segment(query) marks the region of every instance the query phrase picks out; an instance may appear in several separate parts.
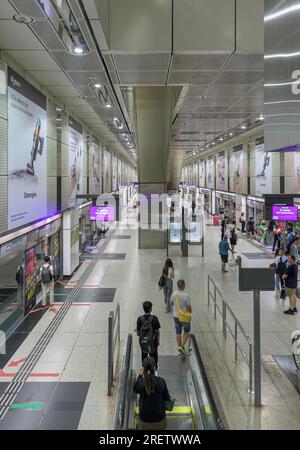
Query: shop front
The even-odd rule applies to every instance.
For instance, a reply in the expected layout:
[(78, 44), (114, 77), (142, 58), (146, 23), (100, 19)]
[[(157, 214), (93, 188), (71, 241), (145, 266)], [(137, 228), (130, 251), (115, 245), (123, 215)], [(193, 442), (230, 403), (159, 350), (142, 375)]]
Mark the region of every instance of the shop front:
[(216, 214), (220, 215), (224, 215), (228, 217), (229, 221), (231, 222), (236, 219), (236, 194), (227, 192), (220, 191), (216, 191), (215, 198), (215, 208)]
[(249, 196), (247, 198), (247, 215), (246, 213), (247, 220), (251, 217), (253, 217), (256, 228), (260, 225), (264, 218), (264, 199), (259, 197), (255, 197)]
[(212, 214), (212, 189), (200, 188), (199, 191), (202, 195), (202, 202), (204, 207), (204, 211), (208, 214)]

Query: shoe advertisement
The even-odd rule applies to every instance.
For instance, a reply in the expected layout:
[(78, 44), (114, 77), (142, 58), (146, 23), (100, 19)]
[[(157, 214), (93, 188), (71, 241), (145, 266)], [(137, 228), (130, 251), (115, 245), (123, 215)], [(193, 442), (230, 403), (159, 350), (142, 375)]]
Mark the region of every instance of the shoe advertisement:
[(112, 191), (111, 180), (111, 157), (110, 153), (106, 150), (104, 150), (103, 153), (103, 174), (104, 178), (103, 182), (104, 186), (104, 191), (105, 193), (109, 193)]
[(69, 207), (74, 207), (76, 204), (76, 196), (83, 193), (83, 130), (81, 125), (76, 121), (69, 116), (69, 171), (70, 169), (69, 178)]
[(199, 186), (201, 187), (205, 187), (206, 183), (205, 182), (205, 165), (204, 161), (200, 161), (199, 164)]
[(93, 194), (101, 194), (102, 186), (102, 181), (100, 177), (101, 172), (100, 167), (100, 143), (98, 139), (92, 135), (91, 140), (91, 172), (89, 183), (90, 183), (89, 188), (89, 192)]
[(214, 171), (214, 161), (211, 157), (211, 159), (208, 159), (206, 163), (206, 174), (207, 178), (206, 187), (210, 189), (214, 189), (215, 188)]
[(240, 193), (244, 192), (243, 191), (243, 145), (238, 145), (240, 146), (234, 147), (232, 155), (232, 166), (233, 186), (233, 192)]
[(272, 153), (264, 151), (264, 139), (263, 137), (256, 140), (255, 144), (256, 164), (256, 195), (261, 196), (272, 192)]
[(220, 154), (217, 156), (216, 179), (216, 188), (220, 190), (225, 190), (225, 154), (223, 153), (224, 154)]
[(117, 168), (117, 158), (116, 156), (112, 156), (112, 191), (116, 191), (117, 189), (117, 173), (118, 175)]
[(47, 101), (45, 96), (12, 69), (8, 68), (8, 228), (12, 229), (34, 221), (47, 215), (47, 110)]

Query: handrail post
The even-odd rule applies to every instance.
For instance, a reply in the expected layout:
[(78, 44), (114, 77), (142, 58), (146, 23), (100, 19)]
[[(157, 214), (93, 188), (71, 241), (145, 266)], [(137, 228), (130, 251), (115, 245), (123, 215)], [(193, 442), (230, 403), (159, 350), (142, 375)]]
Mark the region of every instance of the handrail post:
[(112, 393), (113, 373), (113, 327), (114, 313), (112, 310), (109, 314), (108, 321), (108, 395), (110, 396)]
[(225, 339), (227, 338), (226, 325), (226, 303), (223, 298), (222, 301), (222, 311), (223, 327), (223, 335)]
[(210, 275), (208, 275), (208, 303), (207, 303), (209, 307), (210, 305)]
[(217, 308), (216, 301), (216, 286), (214, 283), (214, 319), (216, 319), (216, 312)]
[(121, 340), (120, 335), (120, 304), (119, 302), (117, 306), (118, 322), (118, 342), (120, 343)]
[(238, 332), (237, 322), (235, 319), (235, 362), (238, 362), (238, 344), (237, 346)]
[(255, 393), (253, 391), (253, 371), (252, 350), (252, 345), (253, 344), (249, 343), (249, 393), (251, 394)]

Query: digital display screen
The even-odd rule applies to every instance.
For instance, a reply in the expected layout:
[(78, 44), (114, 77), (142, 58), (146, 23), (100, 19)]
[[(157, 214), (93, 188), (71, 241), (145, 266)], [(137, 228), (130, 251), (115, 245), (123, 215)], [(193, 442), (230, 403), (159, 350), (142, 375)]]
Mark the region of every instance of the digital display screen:
[(298, 210), (297, 206), (281, 205), (273, 205), (272, 208), (272, 216), (273, 220), (293, 221), (297, 221), (298, 219)]
[(116, 219), (116, 215), (115, 206), (91, 206), (90, 209), (90, 220), (93, 221), (115, 221)]

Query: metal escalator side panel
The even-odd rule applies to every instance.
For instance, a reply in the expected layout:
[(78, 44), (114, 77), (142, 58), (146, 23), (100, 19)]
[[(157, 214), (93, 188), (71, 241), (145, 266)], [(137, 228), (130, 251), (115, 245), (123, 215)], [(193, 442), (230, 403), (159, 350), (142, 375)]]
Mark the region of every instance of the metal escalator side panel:
[(132, 389), (132, 334), (128, 334), (125, 355), (123, 359), (123, 363), (118, 393), (116, 410), (115, 417), (114, 429), (119, 430), (128, 428), (130, 401)]

